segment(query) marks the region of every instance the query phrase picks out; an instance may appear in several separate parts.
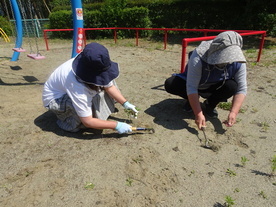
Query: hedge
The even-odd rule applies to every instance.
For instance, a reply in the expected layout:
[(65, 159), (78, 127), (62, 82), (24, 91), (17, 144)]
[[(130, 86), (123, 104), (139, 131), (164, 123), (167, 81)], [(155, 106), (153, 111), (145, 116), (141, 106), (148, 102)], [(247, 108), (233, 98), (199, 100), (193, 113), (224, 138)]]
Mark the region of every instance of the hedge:
[[(246, 0), (153, 0), (105, 0), (105, 2), (97, 3), (84, 4), (84, 21), (85, 27), (138, 27), (167, 28), (210, 29), (232, 29), (255, 30), (266, 30), (270, 36), (276, 36), (276, 15), (275, 11), (276, 5), (276, 1), (266, 0), (261, 1), (257, 0), (248, 1)], [(124, 32), (119, 35), (129, 36), (131, 32)], [(106, 35), (107, 31), (103, 32), (98, 32), (97, 35)], [(62, 28), (55, 25), (50, 25), (51, 28)], [(62, 22), (60, 26), (65, 24), (62, 18), (58, 20)], [(68, 28), (72, 18), (67, 24), (65, 28)], [(71, 11), (71, 6), (65, 8)], [(148, 32), (144, 32), (144, 36)], [(56, 13), (58, 9), (55, 8)]]

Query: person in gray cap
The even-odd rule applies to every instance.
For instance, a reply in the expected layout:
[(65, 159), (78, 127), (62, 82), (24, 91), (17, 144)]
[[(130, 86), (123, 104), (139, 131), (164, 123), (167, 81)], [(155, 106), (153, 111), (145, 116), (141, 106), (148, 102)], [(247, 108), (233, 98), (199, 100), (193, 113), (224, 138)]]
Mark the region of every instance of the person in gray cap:
[(61, 65), (52, 73), (44, 85), (42, 97), (44, 106), (55, 113), (58, 119), (57, 122), (58, 126), (64, 130), (72, 132), (76, 132), (83, 128), (104, 129), (115, 129), (121, 134), (131, 132), (132, 130), (131, 126), (126, 123), (106, 120), (110, 114), (114, 112), (115, 108), (115, 101), (121, 104), (124, 108), (132, 111), (136, 117), (138, 112), (134, 105), (128, 102), (118, 89), (114, 80), (119, 76), (119, 68), (118, 64), (110, 60), (109, 52), (103, 45), (96, 43), (91, 43), (86, 45), (82, 52), (74, 58), (72, 58)]
[[(165, 81), (165, 90), (169, 93), (180, 96), (187, 100), (184, 106), (184, 111), (189, 112), (193, 112), (195, 116), (195, 121), (199, 129), (206, 126), (206, 115), (210, 118), (218, 118), (218, 113), (215, 108), (219, 102), (227, 102), (227, 99), (233, 97), (232, 102), (232, 106), (227, 119), (224, 123), (228, 126), (232, 126), (236, 121), (236, 117), (244, 101), (247, 91), (246, 68), (246, 60), (241, 49), (243, 45), (243, 41), (241, 35), (233, 31), (227, 31), (219, 34), (214, 40), (208, 41), (203, 41), (196, 49), (192, 51), (184, 72), (179, 74), (174, 74)], [(205, 99), (202, 107), (199, 98), (201, 97)]]

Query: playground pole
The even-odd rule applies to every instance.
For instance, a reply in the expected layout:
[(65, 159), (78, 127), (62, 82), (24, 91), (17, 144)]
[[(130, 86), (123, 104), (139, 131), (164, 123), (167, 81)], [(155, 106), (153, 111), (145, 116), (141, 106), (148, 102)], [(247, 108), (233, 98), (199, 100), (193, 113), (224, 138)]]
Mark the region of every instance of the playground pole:
[[(12, 7), (16, 22), (17, 37), (16, 38), (15, 48), (21, 48), (22, 45), (23, 35), (22, 20), (18, 5), (16, 0), (11, 0), (11, 3)], [(11, 61), (17, 61), (19, 57), (20, 53), (21, 52), (17, 52), (15, 50), (11, 59)]]
[(73, 35), (73, 45), (72, 54), (72, 58), (76, 56), (79, 53), (77, 53), (78, 35), (79, 28), (83, 28), (83, 16), (82, 5), (81, 0), (71, 0), (72, 7), (73, 19), (73, 30), (74, 28)]

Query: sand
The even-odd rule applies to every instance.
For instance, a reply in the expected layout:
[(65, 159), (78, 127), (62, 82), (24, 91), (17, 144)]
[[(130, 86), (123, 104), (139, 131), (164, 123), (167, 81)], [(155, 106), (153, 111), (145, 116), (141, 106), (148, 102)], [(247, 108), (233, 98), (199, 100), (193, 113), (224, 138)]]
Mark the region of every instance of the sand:
[[(216, 146), (215, 150), (203, 148), (204, 140), (203, 132), (197, 129), (192, 114), (188, 114), (183, 111), (184, 101), (179, 97), (166, 93), (163, 86), (165, 79), (172, 74), (180, 71), (181, 47), (179, 43), (169, 44), (164, 51), (162, 43), (155, 43), (140, 39), (139, 46), (135, 46), (135, 40), (119, 40), (116, 45), (111, 39), (97, 40), (108, 48), (112, 60), (120, 64), (121, 73), (117, 81), (119, 87), (126, 98), (140, 109), (137, 120), (129, 118), (120, 105), (115, 106), (120, 110), (109, 119), (124, 121), (138, 127), (153, 127), (156, 133), (142, 132), (134, 132), (127, 135), (120, 135), (114, 130), (104, 130), (102, 134), (95, 134), (90, 129), (72, 134), (57, 128), (55, 116), (43, 107), (41, 95), (44, 83), (55, 68), (71, 57), (72, 42), (62, 40), (49, 40), (50, 50), (46, 52), (44, 42), (40, 39), (39, 45), (41, 54), (47, 57), (42, 60), (34, 60), (26, 57), (26, 53), (21, 54), (18, 61), (11, 62), (13, 42), (7, 43), (0, 41), (0, 98), (0, 206), (15, 207), (55, 207), (64, 206), (69, 207), (88, 206), (111, 207), (173, 207), (223, 207), (227, 201), (233, 200), (234, 206), (267, 207), (276, 206), (276, 177), (272, 173), (272, 159), (276, 152), (275, 136), (276, 132), (275, 84), (275, 43), (267, 39), (266, 44), (274, 44), (274, 46), (265, 49), (260, 62), (256, 64), (258, 41), (245, 47), (245, 54), (248, 60), (248, 94), (243, 107), (243, 113), (238, 114), (238, 122), (230, 129), (222, 123), (227, 117), (228, 111), (218, 108), (219, 118), (207, 121), (206, 135), (212, 145)], [(196, 44), (188, 49), (193, 49)]]

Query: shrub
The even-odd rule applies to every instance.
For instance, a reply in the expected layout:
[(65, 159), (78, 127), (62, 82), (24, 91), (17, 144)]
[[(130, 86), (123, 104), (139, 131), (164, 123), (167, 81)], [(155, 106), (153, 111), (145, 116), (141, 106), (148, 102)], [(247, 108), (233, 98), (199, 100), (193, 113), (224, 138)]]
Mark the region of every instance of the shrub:
[[(73, 21), (72, 12), (70, 11), (63, 10), (59, 11), (51, 13), (50, 18), (49, 16), (50, 24), (50, 29), (72, 29), (73, 27)], [(51, 36), (55, 37), (56, 38), (72, 38), (72, 32), (65, 31), (63, 32), (53, 32)]]
[(12, 30), (10, 25), (11, 25), (7, 19), (1, 16), (0, 17), (0, 23), (1, 27), (8, 36), (12, 35)]

